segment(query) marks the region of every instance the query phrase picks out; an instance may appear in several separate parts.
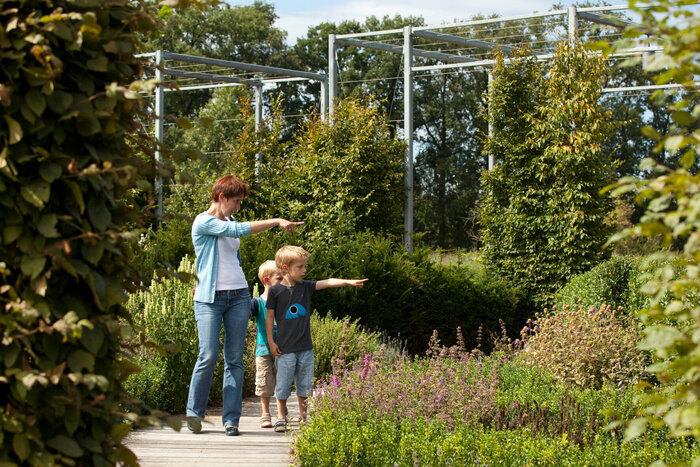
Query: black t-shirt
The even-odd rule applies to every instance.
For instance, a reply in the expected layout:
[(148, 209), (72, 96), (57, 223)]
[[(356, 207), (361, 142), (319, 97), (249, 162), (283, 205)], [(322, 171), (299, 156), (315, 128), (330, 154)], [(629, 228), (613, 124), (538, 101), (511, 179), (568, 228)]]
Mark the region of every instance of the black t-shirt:
[(290, 287), (280, 284), (273, 285), (269, 290), (266, 305), (267, 310), (274, 310), (275, 317), (277, 324), (277, 331), (276, 342), (282, 353), (291, 353), (313, 349), (310, 327), (311, 297), (316, 289), (316, 281), (303, 280)]

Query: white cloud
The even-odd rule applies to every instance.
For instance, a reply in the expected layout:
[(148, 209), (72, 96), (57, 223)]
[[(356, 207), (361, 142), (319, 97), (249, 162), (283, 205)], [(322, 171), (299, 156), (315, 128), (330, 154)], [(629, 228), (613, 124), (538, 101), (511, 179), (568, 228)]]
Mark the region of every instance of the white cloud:
[[(486, 15), (497, 14), (501, 16), (512, 16), (550, 10), (553, 2), (546, 0), (533, 0), (527, 3), (520, 0), (502, 0), (492, 5), (485, 2), (470, 2), (450, 0), (431, 0), (427, 9), (425, 0), (387, 0), (379, 1), (365, 0), (353, 1), (342, 0), (322, 2), (306, 1), (303, 7), (299, 7), (297, 2), (274, 1), (278, 17), (277, 26), (288, 32), (288, 43), (293, 44), (298, 38), (306, 35), (309, 27), (326, 21), (339, 22), (346, 20), (356, 20), (362, 22), (369, 16), (383, 17), (387, 15), (392, 17), (398, 14), (402, 16), (422, 16), (428, 25), (437, 25), (467, 20), (478, 14)], [(289, 3), (294, 3), (296, 7), (290, 7)]]

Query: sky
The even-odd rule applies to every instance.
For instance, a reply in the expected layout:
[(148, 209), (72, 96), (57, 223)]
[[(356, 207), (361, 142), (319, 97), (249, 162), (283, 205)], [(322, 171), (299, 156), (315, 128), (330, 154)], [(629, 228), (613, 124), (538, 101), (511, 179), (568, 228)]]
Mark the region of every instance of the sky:
[[(363, 22), (367, 16), (383, 17), (387, 15), (392, 17), (398, 14), (402, 16), (422, 16), (429, 26), (468, 20), (478, 14), (486, 15), (495, 14), (506, 17), (551, 10), (554, 0), (497, 0), (492, 3), (470, 0), (327, 0), (265, 0), (275, 6), (275, 10), (279, 18), (276, 23), (277, 27), (288, 32), (287, 44), (293, 45), (299, 37), (305, 36), (309, 27), (326, 21), (339, 23), (344, 20), (356, 20)], [(230, 5), (251, 5), (254, 1), (228, 0)], [(569, 5), (575, 3), (569, 0), (562, 0), (560, 4)], [(613, 2), (613, 4), (622, 4), (627, 2)]]

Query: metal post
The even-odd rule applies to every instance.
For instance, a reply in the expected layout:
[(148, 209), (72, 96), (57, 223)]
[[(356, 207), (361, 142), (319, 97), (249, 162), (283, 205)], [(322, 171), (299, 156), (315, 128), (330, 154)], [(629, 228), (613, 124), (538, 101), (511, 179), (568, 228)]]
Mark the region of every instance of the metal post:
[(337, 46), (336, 45), (336, 35), (331, 33), (328, 37), (329, 43), (328, 51), (329, 57), (329, 78), (328, 91), (328, 112), (330, 117), (332, 118), (334, 108), (337, 95), (338, 68), (336, 57)]
[(568, 6), (568, 32), (570, 41), (575, 41), (578, 31), (577, 30), (577, 10), (575, 6)]
[[(156, 165), (159, 166), (162, 159), (162, 153), (161, 148), (164, 143), (164, 88), (162, 84), (163, 79), (162, 66), (162, 55), (160, 50), (155, 53), (155, 76), (157, 83), (155, 90), (155, 107), (154, 111), (155, 117), (155, 130), (156, 148), (155, 155)], [(154, 181), (154, 188), (156, 199), (156, 217), (159, 224), (162, 221), (163, 211), (163, 181), (161, 176), (157, 175)]]
[(405, 26), (403, 30), (404, 37), (404, 136), (406, 145), (405, 154), (405, 172), (404, 176), (405, 188), (404, 219), (404, 240), (406, 251), (410, 253), (413, 252), (413, 171), (413, 81), (412, 73), (413, 59), (412, 26)]
[(320, 82), (321, 88), (321, 99), (320, 106), (321, 116), (322, 120), (326, 120), (328, 114), (329, 98), (328, 100), (329, 87), (328, 82), (329, 81), (325, 80)]
[[(255, 92), (255, 129), (257, 133), (260, 129), (262, 124), (263, 118), (263, 92), (262, 85), (254, 86)], [(255, 157), (255, 173), (259, 183), (260, 181), (260, 172), (262, 165), (262, 153), (257, 153)]]
[[(488, 72), (488, 89), (489, 97), (488, 120), (488, 135), (490, 140), (493, 137), (494, 133), (493, 114), (491, 106), (491, 97), (493, 81), (493, 75), (491, 69)], [(488, 158), (488, 171), (493, 170), (495, 163), (495, 157), (493, 153), (489, 153)]]

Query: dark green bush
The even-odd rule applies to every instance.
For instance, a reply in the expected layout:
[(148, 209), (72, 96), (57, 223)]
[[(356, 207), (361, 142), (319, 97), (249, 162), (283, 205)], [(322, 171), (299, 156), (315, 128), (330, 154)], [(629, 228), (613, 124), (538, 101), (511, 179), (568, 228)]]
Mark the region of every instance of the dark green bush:
[(499, 318), (503, 320), (507, 329), (517, 334), (532, 311), (521, 293), (504, 281), (490, 275), (475, 263), (470, 262), (448, 265), (435, 264), (426, 250), (418, 249), (415, 254), (407, 255), (400, 244), (380, 235), (364, 233), (333, 246), (307, 247), (312, 252), (307, 277), (320, 279), (330, 277), (370, 278), (361, 290), (346, 288), (318, 293), (314, 297), (314, 308), (322, 315), (329, 313), (335, 317), (349, 317), (367, 328), (406, 341), (407, 349), (410, 353), (423, 353), (434, 330), (437, 330), (443, 342), (449, 344), (456, 342), (456, 328), (461, 327), (467, 347), (477, 347), (479, 326), (483, 326), (485, 337), (490, 332), (500, 332)]
[(355, 322), (338, 320), (329, 316), (321, 317), (315, 312), (311, 318), (311, 331), (314, 348), (315, 368), (315, 378), (320, 379), (332, 373), (333, 358), (338, 358), (342, 348), (342, 358), (347, 361), (353, 361), (363, 357), (365, 353), (377, 351), (381, 345), (379, 334), (366, 331)]

